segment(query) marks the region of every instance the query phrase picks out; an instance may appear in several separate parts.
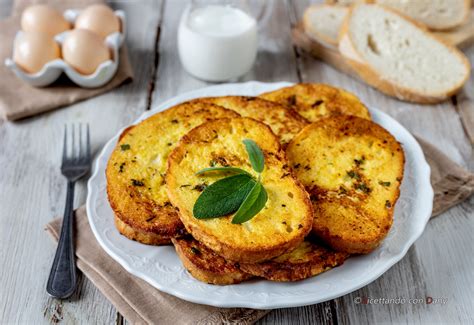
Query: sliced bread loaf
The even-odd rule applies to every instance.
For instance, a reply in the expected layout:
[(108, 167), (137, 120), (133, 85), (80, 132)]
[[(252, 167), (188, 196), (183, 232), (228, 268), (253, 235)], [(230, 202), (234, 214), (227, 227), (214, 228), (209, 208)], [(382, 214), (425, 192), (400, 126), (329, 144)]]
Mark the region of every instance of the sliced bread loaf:
[(303, 18), (303, 24), (305, 32), (312, 38), (328, 47), (337, 47), (340, 28), (349, 10), (348, 7), (324, 4), (310, 6), (306, 9)]
[(470, 0), (421, 0), (413, 1), (391, 0), (376, 0), (375, 2), (395, 9), (419, 22), (423, 23), (432, 30), (443, 30), (452, 28), (460, 25), (465, 22), (468, 17), (470, 8)]
[(444, 43), (415, 23), (395, 11), (382, 6), (371, 4), (363, 4), (352, 7), (341, 29), (339, 44), (339, 51), (363, 80), (369, 84), (387, 94), (404, 100), (422, 103), (436, 103), (444, 100), (458, 91), (468, 79), (470, 68), (469, 61), (459, 50), (452, 46)]

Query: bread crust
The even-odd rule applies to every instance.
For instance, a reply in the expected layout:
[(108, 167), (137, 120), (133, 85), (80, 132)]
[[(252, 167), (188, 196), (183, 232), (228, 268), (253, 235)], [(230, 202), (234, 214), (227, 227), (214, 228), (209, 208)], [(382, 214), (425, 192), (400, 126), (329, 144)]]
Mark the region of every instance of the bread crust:
[(425, 23), (420, 22), (416, 21), (414, 17), (410, 17), (406, 14), (397, 10), (396, 8), (392, 8), (387, 5), (379, 4), (377, 2), (377, 0), (373, 0), (370, 2), (365, 2), (368, 3), (374, 3), (387, 8), (397, 12), (405, 17), (405, 16), (411, 20), (414, 24), (425, 26), (425, 28), (428, 28), (433, 31), (448, 31), (452, 29), (456, 28), (466, 23), (469, 18), (470, 13), (471, 1), (472, 0), (463, 0), (464, 4), (464, 16), (457, 22), (455, 22), (450, 25), (446, 25), (442, 27), (438, 27), (433, 25), (428, 25)]
[(373, 122), (352, 116), (338, 116), (325, 119), (312, 124), (301, 131), (288, 146), (287, 153), (289, 161), (297, 176), (309, 192), (314, 211), (313, 233), (333, 249), (353, 254), (362, 254), (370, 252), (377, 247), (386, 236), (392, 225), (394, 208), (400, 194), (400, 185), (403, 178), (405, 157), (402, 148), (389, 132)]
[[(108, 200), (116, 218), (121, 221), (115, 223), (120, 233), (131, 239), (147, 244), (156, 245), (169, 244), (172, 237), (182, 235), (184, 227), (175, 209), (168, 200), (164, 186), (164, 177), (160, 174), (166, 170), (166, 161), (167, 155), (186, 132), (193, 127), (213, 118), (226, 117), (239, 117), (237, 113), (213, 104), (205, 103), (182, 103), (161, 113), (156, 114), (134, 126), (129, 127), (123, 131), (106, 167), (107, 191)], [(162, 155), (166, 156), (161, 160)]]
[[(197, 127), (184, 136), (169, 157), (166, 181), (169, 197), (173, 205), (179, 209), (179, 215), (187, 230), (197, 240), (229, 261), (252, 263), (264, 261), (280, 255), (296, 247), (310, 231), (313, 218), (312, 207), (308, 195), (300, 183), (293, 178), (287, 164), (286, 157), (276, 137), (267, 125), (249, 118), (236, 118), (215, 120)], [(195, 182), (200, 182), (194, 172), (208, 166), (196, 164), (198, 159), (193, 153), (208, 152), (207, 148), (212, 145), (215, 133), (225, 140), (218, 141), (232, 141), (212, 148), (212, 152), (219, 152), (219, 156), (232, 161), (229, 165), (242, 168), (252, 172), (245, 150), (241, 141), (246, 138), (254, 139), (265, 154), (265, 169), (263, 173), (264, 187), (268, 179), (273, 185), (273, 194), (269, 189), (268, 213), (265, 208), (254, 218), (242, 225), (231, 224), (231, 216), (202, 220), (197, 219), (193, 216), (192, 207), (199, 194), (192, 191)], [(285, 225), (275, 223), (287, 218), (295, 226), (291, 228)], [(276, 210), (279, 202), (288, 204), (288, 208)], [(191, 185), (184, 188), (180, 180), (184, 180)], [(193, 172), (186, 171), (191, 162)], [(290, 206), (298, 210), (298, 214), (290, 210)], [(198, 157), (208, 161), (211, 157)], [(232, 151), (227, 151), (226, 147), (232, 147)]]
[(239, 264), (227, 261), (222, 257), (218, 255), (205, 246), (194, 239), (189, 235), (181, 238), (173, 238), (172, 242), (183, 265), (189, 272), (192, 276), (199, 280), (210, 284), (221, 285), (237, 284), (252, 278), (254, 276), (240, 270), (238, 265)]
[(266, 262), (253, 264), (240, 263), (240, 269), (255, 276), (261, 277), (271, 281), (286, 282), (298, 281), (312, 277), (331, 269), (342, 264), (350, 255), (346, 253), (333, 251), (306, 239), (293, 251)]
[(157, 234), (153, 232), (144, 231), (140, 229), (131, 227), (120, 219), (120, 218), (114, 215), (114, 222), (116, 227), (120, 234), (130, 239), (144, 244), (151, 245), (166, 245), (171, 243), (171, 237), (177, 235), (174, 233), (170, 236)]
[(370, 120), (370, 114), (366, 106), (353, 94), (345, 90), (330, 86), (326, 84), (310, 83), (299, 83), (292, 86), (281, 88), (274, 91), (261, 94), (259, 97), (286, 105), (295, 109), (295, 111), (309, 121), (314, 122), (326, 117), (344, 114), (357, 116)]
[[(467, 73), (465, 78), (457, 85), (445, 92), (429, 95), (418, 92), (402, 85), (395, 84), (385, 79), (368, 63), (363, 60), (361, 55), (353, 45), (350, 35), (349, 26), (352, 13), (359, 5), (354, 5), (350, 10), (342, 25), (339, 37), (339, 50), (345, 60), (359, 76), (363, 80), (368, 84), (386, 94), (401, 100), (422, 104), (435, 104), (446, 100), (458, 92), (462, 88), (469, 78), (469, 73)], [(397, 15), (425, 33), (426, 37), (431, 37), (444, 45), (462, 61), (466, 67), (466, 71), (470, 71), (470, 64), (467, 58), (456, 48), (442, 39), (427, 31), (425, 26), (404, 15), (397, 11), (385, 6), (375, 5)]]

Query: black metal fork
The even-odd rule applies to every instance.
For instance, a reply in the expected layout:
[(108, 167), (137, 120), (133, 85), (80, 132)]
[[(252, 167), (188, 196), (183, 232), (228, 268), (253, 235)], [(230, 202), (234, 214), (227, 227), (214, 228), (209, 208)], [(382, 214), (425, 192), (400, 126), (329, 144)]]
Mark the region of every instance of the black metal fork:
[(74, 293), (77, 283), (76, 264), (75, 266), (73, 237), (74, 213), (73, 209), (74, 199), (74, 189), (76, 181), (88, 173), (91, 163), (91, 155), (89, 125), (85, 125), (85, 132), (83, 132), (84, 126), (80, 124), (77, 126), (72, 124), (69, 138), (67, 124), (64, 130), (64, 139), (61, 172), (67, 179), (67, 193), (65, 210), (61, 232), (55, 256), (48, 280), (46, 289), (51, 296), (62, 299), (70, 296)]

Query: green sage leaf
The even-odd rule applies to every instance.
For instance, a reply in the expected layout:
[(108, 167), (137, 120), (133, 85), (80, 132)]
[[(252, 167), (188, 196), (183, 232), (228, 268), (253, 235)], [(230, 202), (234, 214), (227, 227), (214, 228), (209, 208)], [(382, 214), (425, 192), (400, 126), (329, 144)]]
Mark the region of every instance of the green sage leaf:
[(253, 140), (249, 139), (244, 139), (243, 142), (246, 148), (252, 167), (256, 172), (260, 173), (263, 171), (264, 167), (264, 155), (261, 149), (260, 148)]
[(211, 172), (226, 172), (240, 174), (245, 174), (251, 176), (251, 174), (244, 170), (240, 168), (234, 167), (207, 167), (209, 168), (205, 168), (195, 173), (195, 175), (198, 175)]
[(201, 219), (215, 218), (227, 215), (233, 213), (238, 210), (242, 203), (254, 186), (256, 182), (252, 177), (246, 174), (238, 174), (221, 179), (206, 187), (197, 200), (194, 205), (193, 210), (194, 217)]
[(256, 182), (252, 189), (247, 195), (242, 203), (240, 207), (237, 211), (232, 220), (232, 224), (240, 224), (245, 222), (251, 219), (261, 211), (264, 207), (268, 199), (268, 196), (266, 190), (260, 182)]

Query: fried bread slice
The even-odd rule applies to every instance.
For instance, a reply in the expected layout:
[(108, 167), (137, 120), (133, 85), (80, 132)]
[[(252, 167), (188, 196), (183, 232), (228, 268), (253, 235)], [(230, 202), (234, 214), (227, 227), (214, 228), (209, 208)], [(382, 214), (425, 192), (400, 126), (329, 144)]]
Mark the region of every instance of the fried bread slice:
[(389, 132), (371, 121), (348, 115), (341, 115), (324, 119), (310, 125), (292, 140), (287, 149), (288, 158), (296, 176), (305, 186), (310, 195), (314, 210), (313, 232), (333, 249), (350, 253), (368, 253), (377, 247), (387, 234), (392, 224), (394, 207), (400, 193), (399, 189), (404, 171), (404, 153), (402, 147)]
[(274, 91), (262, 94), (259, 97), (291, 107), (307, 120), (311, 122), (315, 122), (324, 117), (339, 115), (343, 114), (356, 116), (371, 120), (368, 110), (362, 102), (353, 94), (345, 90), (324, 84), (310, 83), (300, 83), (293, 86), (278, 89)]
[(248, 264), (241, 263), (239, 268), (243, 271), (258, 277), (262, 277), (268, 280), (282, 282), (299, 281), (317, 275), (342, 264), (349, 257), (348, 253), (334, 251), (312, 241), (305, 239), (297, 248), (274, 259), (262, 263)]
[(222, 97), (209, 97), (196, 99), (196, 101), (212, 103), (235, 111), (244, 117), (250, 117), (255, 119), (268, 125), (272, 130), (280, 139), (282, 145), (284, 146), (303, 128), (309, 123), (294, 110), (278, 103), (256, 97), (240, 96), (224, 96)]
[(108, 162), (106, 171), (108, 199), (116, 217), (115, 223), (120, 233), (129, 238), (143, 243), (156, 245), (169, 244), (172, 237), (182, 232), (184, 228), (174, 208), (169, 201), (164, 184), (164, 177), (168, 155), (173, 149), (181, 137), (194, 127), (214, 118), (239, 116), (236, 112), (208, 103), (183, 103), (151, 117), (125, 130), (122, 134)]
[[(264, 261), (278, 256), (300, 244), (311, 229), (313, 218), (312, 209), (308, 194), (300, 184), (292, 177), (284, 151), (280, 147), (279, 141), (267, 125), (249, 118), (235, 118), (231, 119), (218, 119), (195, 128), (183, 137), (168, 159), (168, 168), (166, 174), (166, 181), (169, 197), (173, 205), (179, 209), (179, 215), (187, 230), (194, 238), (228, 260), (251, 263)], [(251, 139), (256, 142), (265, 155), (265, 167), (261, 175), (263, 184), (268, 194), (268, 200), (264, 208), (252, 219), (242, 224), (231, 224), (232, 215), (210, 219), (196, 219), (193, 214), (193, 207), (203, 187), (221, 178), (219, 174), (198, 175), (194, 173), (204, 168), (217, 165), (227, 165), (241, 168), (254, 175), (242, 140)]]
[(172, 242), (175, 247), (177, 254), (185, 267), (193, 277), (201, 281), (212, 284), (221, 285), (236, 284), (247, 280), (253, 277), (253, 276), (240, 270), (238, 266), (238, 263), (227, 261), (223, 258), (193, 238), (189, 235), (179, 238), (172, 238)]

